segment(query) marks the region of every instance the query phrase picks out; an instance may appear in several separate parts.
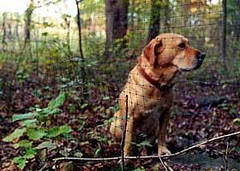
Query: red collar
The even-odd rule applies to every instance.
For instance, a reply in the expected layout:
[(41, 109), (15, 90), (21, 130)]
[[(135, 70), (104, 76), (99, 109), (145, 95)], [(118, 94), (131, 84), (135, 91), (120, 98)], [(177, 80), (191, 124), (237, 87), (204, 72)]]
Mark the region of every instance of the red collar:
[(142, 76), (149, 82), (154, 86), (159, 89), (162, 90), (166, 90), (172, 88), (174, 85), (174, 83), (173, 83), (169, 85), (161, 85), (158, 80), (156, 80), (150, 77), (145, 71), (142, 67), (139, 67), (139, 71)]

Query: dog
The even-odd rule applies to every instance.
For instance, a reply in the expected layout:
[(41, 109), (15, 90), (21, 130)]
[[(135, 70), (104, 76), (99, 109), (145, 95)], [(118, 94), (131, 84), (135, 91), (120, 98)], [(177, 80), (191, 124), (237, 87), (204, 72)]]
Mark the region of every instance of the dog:
[[(190, 71), (200, 67), (205, 57), (205, 53), (201, 52), (201, 51), (190, 46), (188, 39), (181, 35), (172, 33), (165, 33), (157, 36), (146, 45), (141, 54), (135, 67), (130, 71), (127, 82), (119, 96), (119, 110), (114, 115), (114, 117), (110, 127), (110, 132), (115, 140), (121, 140), (126, 122), (126, 131), (124, 145), (124, 156), (129, 156), (131, 153), (131, 146), (138, 134), (143, 133), (157, 137), (158, 143), (158, 155), (170, 154), (170, 152), (166, 146), (165, 137), (167, 132), (167, 128), (170, 117), (170, 113), (173, 100), (173, 95), (172, 90), (174, 78), (179, 71)], [(126, 120), (126, 109), (128, 112), (128, 117)], [(126, 97), (127, 99), (127, 105), (126, 102)]]

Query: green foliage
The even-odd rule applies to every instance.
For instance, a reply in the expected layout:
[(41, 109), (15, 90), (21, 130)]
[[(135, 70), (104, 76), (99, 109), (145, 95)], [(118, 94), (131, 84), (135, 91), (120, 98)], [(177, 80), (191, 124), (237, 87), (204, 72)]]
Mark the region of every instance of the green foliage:
[(100, 154), (102, 150), (100, 148), (96, 148), (98, 149), (95, 151), (95, 155), (97, 158)]
[(114, 113), (116, 113), (120, 108), (118, 103), (117, 102), (114, 106)]
[(16, 149), (20, 147), (27, 148), (31, 148), (32, 146), (32, 142), (28, 140), (22, 140), (12, 146)]
[(145, 140), (145, 141), (140, 142), (142, 143), (137, 144), (137, 146), (142, 147), (152, 147), (152, 146), (149, 141)]
[(223, 103), (219, 105), (219, 109), (220, 108), (223, 110), (229, 112), (227, 113), (233, 117), (236, 117), (238, 113), (238, 111), (237, 106), (232, 104), (228, 104), (227, 102), (223, 102)]
[(38, 126), (36, 124), (37, 120), (37, 119), (27, 119), (29, 120), (25, 120), (19, 124), (23, 127), (34, 128)]
[[(234, 124), (237, 125), (240, 129), (240, 118), (235, 118), (233, 121)], [(235, 150), (233, 151), (240, 152), (240, 147), (236, 147), (232, 149)]]
[(23, 68), (21, 68), (17, 71), (16, 75), (18, 82), (22, 83), (23, 82), (29, 77), (29, 75), (27, 71)]
[(61, 92), (59, 96), (55, 99), (51, 100), (48, 105), (48, 110), (50, 110), (48, 111), (53, 110), (60, 107), (61, 106), (62, 106), (66, 98), (67, 94), (65, 92)]
[(36, 129), (31, 128), (27, 130), (27, 134), (29, 138), (29, 139), (34, 140), (39, 140), (45, 136), (46, 134), (47, 136), (46, 130), (41, 128), (37, 129)]
[(234, 150), (238, 152), (240, 152), (240, 147), (235, 147)]
[(75, 105), (74, 104), (70, 104), (68, 107), (68, 109), (70, 113), (74, 113), (76, 109)]
[(25, 158), (23, 157), (25, 156), (17, 156), (19, 157), (15, 157), (13, 160), (13, 162), (17, 164), (17, 165), (20, 169), (24, 169), (27, 163), (27, 159)]
[(21, 137), (26, 131), (26, 128), (18, 128), (16, 129), (9, 135), (3, 139), (3, 141), (8, 142), (10, 142), (16, 139)]
[(37, 152), (35, 148), (27, 148), (25, 152), (24, 158), (29, 159), (30, 159), (34, 158)]
[(56, 126), (48, 130), (47, 136), (50, 138), (53, 138), (58, 136), (62, 134), (65, 134), (71, 132), (71, 127), (67, 125), (62, 125), (64, 126)]
[(153, 167), (153, 171), (158, 171), (159, 169), (159, 164), (155, 164)]
[[(20, 120), (22, 120), (29, 119), (33, 118), (37, 116), (37, 113), (28, 113), (26, 114), (19, 114), (13, 115), (12, 120), (14, 122)], [(33, 122), (32, 119), (31, 122)], [(28, 121), (30, 120), (26, 120)]]
[(240, 118), (235, 118), (233, 121), (233, 123), (237, 125), (239, 128), (240, 126)]
[[(49, 150), (55, 149), (56, 145), (50, 141), (61, 135), (66, 134), (71, 132), (71, 128), (69, 125), (55, 126), (51, 128), (48, 128), (47, 124), (50, 120), (50, 116), (61, 112), (60, 106), (61, 107), (65, 101), (67, 97), (66, 93), (62, 91), (56, 99), (52, 99), (49, 103), (47, 108), (41, 109), (37, 107), (32, 109), (35, 111), (24, 114), (14, 114), (12, 118), (13, 122), (17, 121), (21, 121), (19, 128), (17, 128), (9, 135), (4, 138), (3, 137), (3, 141), (8, 142), (14, 142), (15, 139), (22, 139), (12, 146), (16, 149), (21, 149), (24, 155), (18, 156), (13, 159), (14, 163), (21, 169), (26, 168), (25, 167), (29, 160), (35, 157), (40, 150), (46, 148)], [(38, 143), (43, 140), (45, 140), (44, 142)], [(33, 146), (34, 143), (34, 148)]]
[(78, 131), (81, 131), (84, 127), (86, 124), (86, 120), (84, 119), (80, 119), (80, 123), (79, 126)]
[(145, 168), (142, 166), (138, 168), (133, 170), (134, 171), (145, 171)]
[(13, 160), (13, 162), (17, 164), (17, 165), (20, 169), (24, 169), (26, 165), (28, 162), (28, 160), (34, 158), (37, 152), (36, 149), (32, 148), (28, 148), (25, 150), (25, 154), (21, 156), (15, 157)]

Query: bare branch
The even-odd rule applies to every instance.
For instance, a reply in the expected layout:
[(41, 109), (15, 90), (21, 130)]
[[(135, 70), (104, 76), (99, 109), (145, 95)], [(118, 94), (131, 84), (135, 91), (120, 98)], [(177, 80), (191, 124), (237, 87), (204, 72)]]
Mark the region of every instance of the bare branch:
[(126, 130), (127, 126), (128, 114), (128, 95), (126, 95), (126, 108), (125, 121), (123, 130), (122, 134), (121, 149), (121, 158), (122, 156), (121, 161), (121, 167), (122, 171), (124, 170), (124, 148), (125, 144)]
[[(147, 156), (130, 156), (123, 158), (125, 159), (129, 159), (133, 160), (140, 159), (159, 159), (159, 157), (164, 158), (168, 158), (177, 156), (187, 152), (203, 145), (208, 143), (222, 139), (233, 136), (239, 135), (240, 133), (240, 131), (239, 131), (237, 132), (236, 132), (228, 134), (221, 136), (215, 137), (192, 146), (181, 151), (171, 154), (163, 155), (159, 156), (155, 155)], [(63, 157), (52, 159), (56, 162), (62, 160), (70, 160), (75, 161), (73, 160), (82, 161), (105, 161), (118, 160), (122, 159), (122, 156), (118, 156), (120, 157), (116, 157), (100, 158), (86, 158), (68, 157)]]

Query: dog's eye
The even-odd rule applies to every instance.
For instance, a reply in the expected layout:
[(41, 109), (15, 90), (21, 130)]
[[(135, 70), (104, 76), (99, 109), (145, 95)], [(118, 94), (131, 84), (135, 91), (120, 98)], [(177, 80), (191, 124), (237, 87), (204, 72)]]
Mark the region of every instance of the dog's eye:
[(179, 48), (184, 49), (186, 47), (185, 43), (180, 43), (178, 46)]

